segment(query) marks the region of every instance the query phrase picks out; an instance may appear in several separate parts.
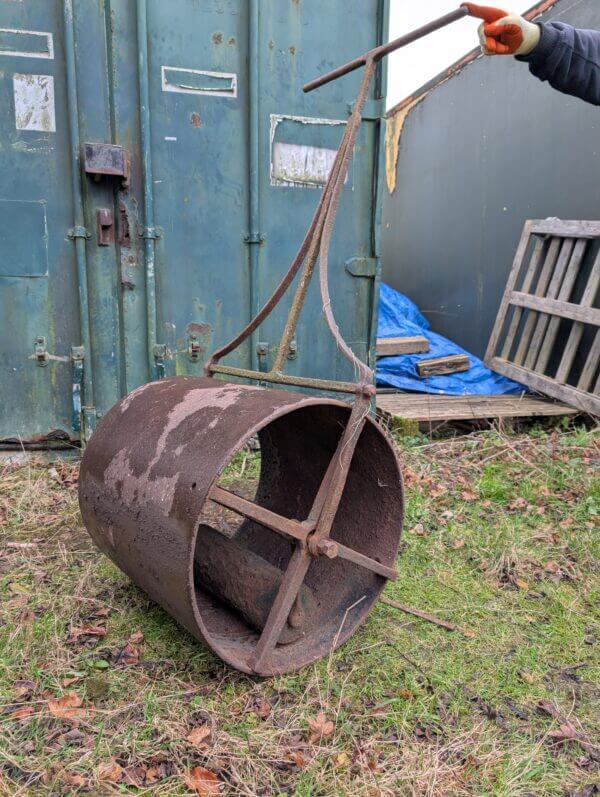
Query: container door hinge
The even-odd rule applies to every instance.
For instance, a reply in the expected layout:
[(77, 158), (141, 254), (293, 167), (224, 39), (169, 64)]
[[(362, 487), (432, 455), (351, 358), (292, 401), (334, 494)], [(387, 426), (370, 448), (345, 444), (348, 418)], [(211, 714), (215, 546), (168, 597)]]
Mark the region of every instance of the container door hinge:
[(89, 232), (84, 226), (75, 226), (69, 229), (67, 233), (67, 239), (74, 240), (78, 238), (87, 239), (85, 240), (92, 238)]
[(95, 428), (97, 418), (95, 408), (90, 406), (82, 406), (82, 400), (84, 381), (84, 369), (85, 351), (83, 346), (73, 346), (71, 350), (72, 374), (72, 426), (73, 430), (80, 433), (80, 440), (84, 444), (88, 441)]
[(156, 240), (161, 239), (163, 235), (163, 229), (160, 227), (142, 227), (139, 232), (139, 236), (143, 239), (147, 239)]
[(351, 276), (358, 277), (375, 278), (377, 272), (378, 258), (372, 257), (353, 257), (345, 262), (345, 269)]
[(167, 346), (164, 344), (155, 344), (153, 353), (155, 364), (155, 376), (157, 380), (165, 378), (166, 372), (165, 367), (166, 369), (165, 363), (167, 355)]
[(255, 232), (253, 233), (248, 233), (244, 238), (244, 242), (247, 244), (255, 244), (260, 245), (264, 243), (267, 237), (261, 233)]

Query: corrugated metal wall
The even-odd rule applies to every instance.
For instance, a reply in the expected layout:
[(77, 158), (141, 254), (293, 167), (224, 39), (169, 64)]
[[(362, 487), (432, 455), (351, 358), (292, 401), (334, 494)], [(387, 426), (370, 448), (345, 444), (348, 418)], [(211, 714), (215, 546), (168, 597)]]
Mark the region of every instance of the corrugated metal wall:
[[(382, 239), (384, 280), (416, 301), (435, 329), (481, 357), (484, 353), (524, 221), (529, 218), (600, 219), (600, 117), (598, 108), (559, 93), (530, 75), (527, 65), (510, 58), (481, 58), (466, 66), (463, 71), (430, 91), (407, 115), (400, 137), (394, 194), (385, 194)], [(558, 20), (580, 27), (600, 29), (600, 4), (595, 0), (561, 0), (539, 19)]]
[[(309, 95), (302, 94), (302, 83), (376, 45), (387, 33), (387, 0), (328, 3), (306, 0), (23, 0), (0, 5), (0, 440), (77, 437), (80, 367), (83, 355), (83, 402), (90, 427), (123, 394), (161, 373), (202, 373), (206, 356), (244, 326), (280, 280), (305, 232), (360, 80), (359, 72)], [(378, 258), (380, 209), (378, 193), (384, 86), (381, 78), (372, 90), (343, 200), (332, 250), (332, 296), (343, 333), (359, 355), (366, 357), (371, 344)], [(326, 333), (317, 292), (312, 292), (297, 335), (296, 352), (288, 370), (307, 376), (352, 377)], [(119, 144), (129, 152), (132, 172), (127, 186), (120, 177), (86, 174), (80, 161), (84, 143)], [(253, 342), (227, 361), (233, 365), (268, 367), (287, 309), (285, 304), (263, 326)], [(366, 258), (371, 276), (353, 276), (343, 265), (352, 257)], [(99, 245), (98, 212), (114, 220), (105, 245)]]

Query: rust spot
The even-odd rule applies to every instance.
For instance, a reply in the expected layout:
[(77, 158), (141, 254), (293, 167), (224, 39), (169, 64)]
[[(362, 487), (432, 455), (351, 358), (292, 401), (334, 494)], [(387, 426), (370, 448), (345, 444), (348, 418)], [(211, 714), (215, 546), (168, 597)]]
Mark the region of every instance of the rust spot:
[(296, 47), (292, 45), (292, 46), (289, 47), (289, 51), (292, 56), (294, 56), (296, 53)]
[(275, 46), (275, 44), (273, 40), (270, 40), (268, 46), (270, 50), (273, 50)]
[(223, 34), (219, 32), (215, 32), (212, 36), (212, 40), (214, 44), (221, 44), (223, 41)]
[(202, 124), (202, 121), (200, 115), (196, 112), (192, 112), (190, 115), (190, 123), (192, 127), (196, 128), (200, 128)]
[(236, 44), (236, 40), (235, 37), (230, 37), (228, 41), (229, 46), (230, 45), (234, 45)]

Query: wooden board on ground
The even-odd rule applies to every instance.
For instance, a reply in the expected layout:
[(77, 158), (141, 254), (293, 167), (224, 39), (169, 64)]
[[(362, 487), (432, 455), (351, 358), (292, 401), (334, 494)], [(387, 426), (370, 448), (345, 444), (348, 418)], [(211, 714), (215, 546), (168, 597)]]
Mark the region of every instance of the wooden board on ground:
[(416, 366), (419, 376), (423, 378), (431, 376), (451, 374), (452, 373), (468, 371), (470, 367), (470, 362), (468, 356), (460, 354), (444, 357), (434, 358), (417, 362)]
[(593, 415), (600, 415), (600, 311), (595, 303), (600, 285), (600, 222), (551, 220), (526, 222), (517, 250), (485, 357), (486, 365), (496, 372), (516, 380), (538, 392), (552, 397)]
[(408, 337), (377, 338), (376, 353), (377, 358), (388, 356), (392, 356), (428, 352), (429, 350), (429, 341), (424, 336), (406, 336)]
[(540, 397), (527, 395), (517, 396), (488, 395), (482, 396), (452, 396), (425, 394), (387, 393), (377, 395), (376, 403), (378, 412), (385, 417), (412, 420), (421, 423), (466, 420), (487, 420), (499, 418), (523, 418), (570, 415), (577, 414), (577, 410), (569, 406)]

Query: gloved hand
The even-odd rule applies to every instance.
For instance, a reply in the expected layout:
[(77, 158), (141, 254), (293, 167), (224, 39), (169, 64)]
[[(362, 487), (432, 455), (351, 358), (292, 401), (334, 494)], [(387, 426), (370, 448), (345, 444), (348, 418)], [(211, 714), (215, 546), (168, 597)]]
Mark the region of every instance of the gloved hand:
[(470, 15), (484, 20), (479, 29), (479, 35), (483, 52), (487, 55), (528, 55), (533, 51), (540, 41), (541, 31), (538, 25), (529, 22), (519, 15), (493, 7), (481, 6), (471, 3), (461, 4), (468, 9)]

